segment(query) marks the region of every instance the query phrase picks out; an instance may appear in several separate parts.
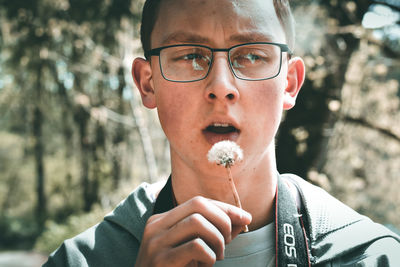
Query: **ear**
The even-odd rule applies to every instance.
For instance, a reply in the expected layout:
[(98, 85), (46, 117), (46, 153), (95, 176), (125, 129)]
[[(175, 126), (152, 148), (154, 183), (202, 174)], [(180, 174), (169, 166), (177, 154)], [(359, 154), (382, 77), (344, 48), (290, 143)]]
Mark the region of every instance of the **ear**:
[(142, 100), (143, 105), (148, 108), (151, 109), (156, 107), (156, 103), (154, 90), (154, 86), (152, 78), (152, 71), (151, 67), (150, 62), (142, 58), (136, 58), (132, 64), (132, 76), (138, 90), (139, 90)]
[(283, 109), (288, 110), (295, 106), (296, 99), (299, 92), (304, 81), (305, 77), (305, 65), (303, 59), (296, 57), (289, 60), (288, 66), (287, 81), (285, 90), (284, 95), (284, 100)]

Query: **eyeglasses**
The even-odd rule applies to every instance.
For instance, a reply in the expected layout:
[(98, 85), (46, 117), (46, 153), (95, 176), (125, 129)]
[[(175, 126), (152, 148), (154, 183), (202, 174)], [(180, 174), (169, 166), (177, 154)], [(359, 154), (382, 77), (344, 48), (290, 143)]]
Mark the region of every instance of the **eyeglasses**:
[(227, 52), (230, 69), (236, 78), (244, 80), (254, 81), (271, 79), (279, 75), (282, 63), (282, 53), (286, 51), (290, 57), (293, 54), (286, 44), (266, 42), (255, 42), (236, 45), (226, 49), (216, 49), (201, 45), (196, 45), (182, 44), (159, 47), (145, 52), (146, 59), (152, 56), (159, 56), (159, 62), (162, 75), (166, 80), (176, 82), (193, 82), (205, 79), (210, 71), (213, 61), (213, 52)]

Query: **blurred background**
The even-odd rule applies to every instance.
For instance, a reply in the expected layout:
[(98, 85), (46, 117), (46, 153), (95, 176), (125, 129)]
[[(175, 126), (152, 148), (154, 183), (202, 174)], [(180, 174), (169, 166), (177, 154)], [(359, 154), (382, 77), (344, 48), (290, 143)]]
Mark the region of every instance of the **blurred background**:
[[(140, 15), (144, 0), (0, 0), (0, 252), (0, 266), (35, 266), (12, 262), (10, 254), (22, 257), (21, 251), (29, 251), (28, 255), (42, 260), (65, 239), (73, 236), (96, 223), (142, 182), (154, 182), (169, 176), (169, 146), (159, 125), (155, 111), (143, 108), (130, 75), (131, 60), (142, 55), (139, 39)], [(306, 81), (295, 108), (286, 114), (277, 138), (278, 171), (295, 173), (322, 187), (356, 210), (393, 229), (400, 228), (400, 176), (400, 2), (395, 0), (370, 1), (308, 0), (291, 2), (297, 25), (297, 42), (295, 54), (305, 59), (307, 70)]]

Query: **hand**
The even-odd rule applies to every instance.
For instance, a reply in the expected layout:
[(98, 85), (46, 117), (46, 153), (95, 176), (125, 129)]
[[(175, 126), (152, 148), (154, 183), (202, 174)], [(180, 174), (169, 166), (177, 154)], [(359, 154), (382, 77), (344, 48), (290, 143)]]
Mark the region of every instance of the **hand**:
[(202, 197), (196, 197), (188, 201), (167, 212), (151, 216), (148, 221), (145, 228), (135, 267), (156, 266), (213, 266), (216, 260), (223, 259), (225, 246), (242, 231), (243, 227), (251, 222), (251, 215), (248, 213), (232, 205)]

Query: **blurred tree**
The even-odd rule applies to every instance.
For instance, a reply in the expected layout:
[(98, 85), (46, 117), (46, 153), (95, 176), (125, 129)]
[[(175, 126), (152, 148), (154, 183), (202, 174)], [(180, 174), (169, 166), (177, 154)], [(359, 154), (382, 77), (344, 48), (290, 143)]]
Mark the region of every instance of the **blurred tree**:
[[(277, 142), (277, 161), (281, 172), (294, 172), (324, 187), (352, 207), (382, 223), (390, 222), (399, 226), (400, 220), (390, 215), (399, 213), (398, 205), (400, 201), (398, 194), (394, 189), (399, 184), (395, 170), (400, 168), (399, 161), (400, 130), (395, 121), (399, 121), (400, 111), (400, 74), (398, 70), (400, 63), (400, 14), (398, 1), (294, 1), (294, 8), (297, 24), (298, 55), (302, 56), (305, 61), (307, 70), (306, 80), (294, 110), (288, 112), (280, 130)], [(375, 207), (377, 202), (381, 208)]]
[[(127, 146), (123, 123), (119, 122), (117, 127), (104, 127), (109, 118), (102, 107), (109, 107), (123, 114), (130, 102), (124, 93), (127, 86), (125, 81), (127, 69), (123, 60), (132, 45), (128, 44), (138, 35), (136, 25), (141, 1), (106, 0), (102, 1), (46, 0), (24, 1), (2, 1), (0, 3), (0, 14), (1, 26), (0, 35), (1, 59), (0, 96), (2, 101), (8, 96), (16, 105), (1, 101), (0, 109), (2, 116), (1, 129), (25, 136), (28, 128), (30, 133), (25, 152), (35, 162), (36, 184), (35, 216), (39, 229), (43, 228), (45, 220), (50, 216), (60, 220), (76, 211), (76, 204), (81, 203), (82, 210), (89, 211), (95, 202), (100, 201), (100, 191), (107, 186), (113, 172), (115, 188), (119, 187), (123, 165), (130, 170), (130, 164), (121, 164), (123, 153)], [(49, 170), (54, 166), (52, 156), (64, 150), (65, 164), (57, 179)], [(61, 192), (67, 188), (79, 188), (82, 196), (79, 201), (74, 191), (73, 196)], [(3, 210), (1, 214), (6, 214), (15, 209), (6, 198), (3, 204), (9, 210)], [(74, 159), (79, 155), (79, 170), (75, 169)], [(64, 144), (61, 148), (58, 136), (63, 136)], [(61, 196), (62, 200), (58, 207), (54, 205)], [(19, 177), (18, 171), (13, 177)], [(114, 164), (109, 164), (111, 157)], [(2, 177), (0, 181), (8, 181)], [(64, 182), (57, 181), (64, 178)], [(79, 177), (80, 182), (74, 177)]]
[[(12, 68), (24, 70), (26, 71), (18, 71), (12, 74), (21, 83), (17, 85), (24, 94), (28, 95), (26, 104), (32, 115), (30, 120), (32, 140), (32, 145), (35, 163), (36, 179), (36, 192), (37, 196), (36, 211), (36, 216), (38, 225), (41, 229), (46, 218), (47, 208), (46, 197), (44, 188), (45, 184), (44, 161), (44, 147), (43, 124), (45, 119), (46, 101), (48, 95), (45, 90), (47, 86), (45, 79), (46, 71), (48, 71), (47, 51), (46, 47), (51, 47), (50, 38), (42, 26), (47, 24), (47, 19), (42, 12), (47, 12), (46, 8), (41, 8), (32, 2), (13, 2), (13, 4), (6, 9), (6, 14), (9, 21), (9, 31), (18, 33), (16, 38), (9, 43), (5, 39), (5, 45), (12, 45), (14, 48), (9, 50), (10, 54), (8, 62)], [(32, 27), (32, 25), (38, 25), (38, 27)]]
[[(369, 38), (362, 24), (365, 13), (378, 2), (368, 0), (358, 1), (332, 1), (294, 1), (292, 5), (296, 15), (297, 27), (298, 54), (305, 59), (307, 70), (306, 80), (296, 106), (286, 117), (281, 126), (277, 142), (277, 161), (281, 172), (294, 171), (305, 178), (312, 167), (324, 165), (322, 160), (326, 144), (330, 137), (329, 132), (337, 120), (335, 112), (340, 106), (342, 91), (345, 81), (345, 76), (349, 67), (349, 60), (354, 52), (359, 50), (360, 39)], [(389, 47), (387, 42), (380, 42), (381, 50), (395, 52)], [(378, 1), (396, 10), (396, 6), (389, 1)], [(394, 53), (394, 57), (399, 57), (399, 53)], [(400, 47), (398, 39), (396, 47)], [(313, 14), (305, 17), (304, 14)]]

